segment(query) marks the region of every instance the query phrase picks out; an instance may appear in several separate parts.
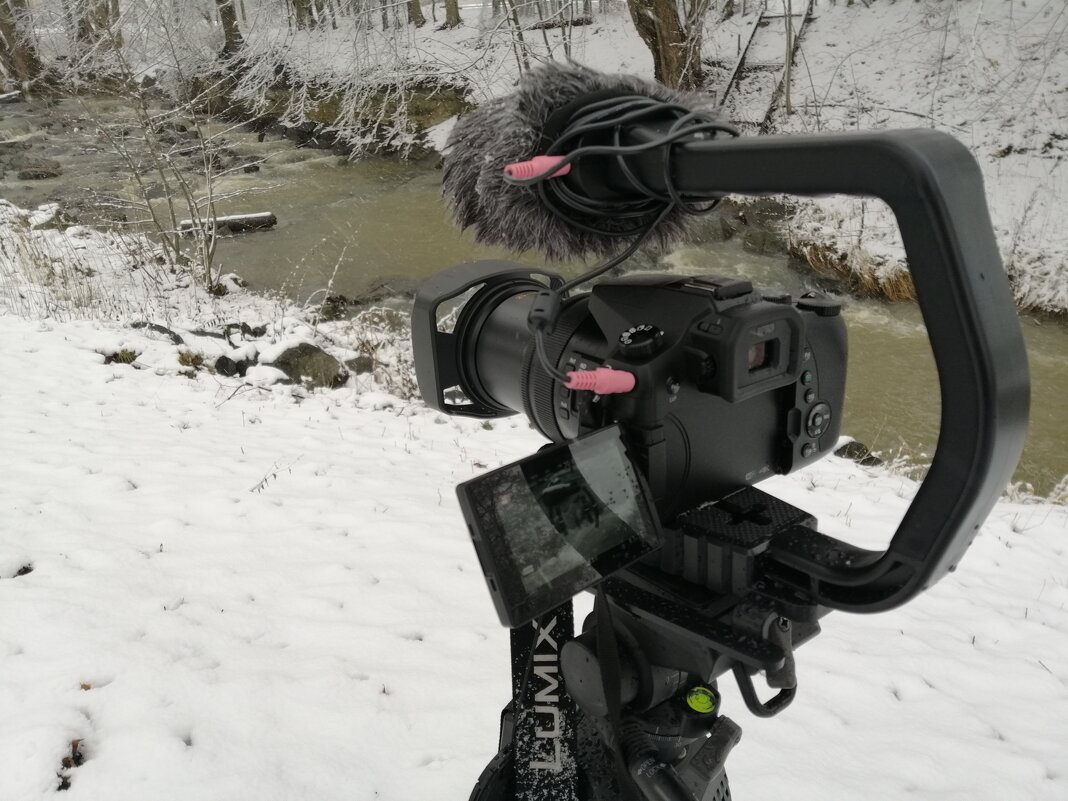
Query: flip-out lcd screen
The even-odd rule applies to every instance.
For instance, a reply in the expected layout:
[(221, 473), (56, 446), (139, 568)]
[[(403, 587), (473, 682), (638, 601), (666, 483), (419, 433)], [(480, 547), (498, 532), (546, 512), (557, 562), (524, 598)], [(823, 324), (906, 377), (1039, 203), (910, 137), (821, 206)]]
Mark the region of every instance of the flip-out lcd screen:
[(628, 455), (615, 425), (569, 443), (556, 445), (458, 486), (458, 496), (501, 620), (513, 628), (563, 603), (582, 590), (658, 547), (659, 539), (655, 513), (646, 499), (640, 478)]

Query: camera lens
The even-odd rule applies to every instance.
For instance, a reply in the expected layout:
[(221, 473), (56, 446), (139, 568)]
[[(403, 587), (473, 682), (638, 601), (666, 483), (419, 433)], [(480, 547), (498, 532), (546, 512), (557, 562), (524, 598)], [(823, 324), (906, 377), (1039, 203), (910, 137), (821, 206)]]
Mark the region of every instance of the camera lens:
[[(461, 374), (465, 390), (477, 400), (501, 412), (523, 412), (546, 437), (559, 443), (578, 434), (577, 423), (569, 418), (566, 399), (561, 403), (557, 395), (561, 384), (541, 367), (527, 319), (534, 298), (544, 285), (532, 280), (517, 280), (488, 287), (471, 299), (462, 311), (456, 327)], [(546, 336), (544, 344), (548, 361), (555, 368), (564, 369), (563, 356), (581, 344), (582, 353), (601, 360), (606, 352), (604, 339), (587, 312), (588, 296), (566, 299), (552, 333)]]

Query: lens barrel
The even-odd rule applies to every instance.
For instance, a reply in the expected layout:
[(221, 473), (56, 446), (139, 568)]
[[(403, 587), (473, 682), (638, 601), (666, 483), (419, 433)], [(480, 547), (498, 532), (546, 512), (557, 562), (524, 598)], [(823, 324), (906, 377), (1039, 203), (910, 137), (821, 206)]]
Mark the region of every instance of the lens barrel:
[[(575, 436), (578, 430), (572, 425), (561, 426), (559, 405), (567, 406), (570, 395), (541, 365), (537, 355), (534, 338), (528, 327), (528, 315), (537, 292), (545, 286), (533, 280), (519, 280), (488, 287), (471, 299), (461, 313), (456, 326), (461, 373), (464, 389), (477, 401), (505, 413), (524, 412), (544, 436), (558, 443)], [(560, 369), (562, 357), (586, 323), (591, 329), (592, 341), (586, 342), (586, 352), (601, 353), (604, 349), (603, 337), (596, 335), (596, 327), (588, 314), (588, 296), (583, 295), (565, 300), (553, 332), (545, 337), (545, 352), (551, 365)]]
[(527, 325), (527, 317), (532, 299), (543, 286), (532, 280), (511, 282), (489, 287), (473, 297), (463, 309), (456, 325), (461, 373), (465, 390), (479, 401), (506, 413), (524, 412), (523, 377), (533, 356), (533, 339)]

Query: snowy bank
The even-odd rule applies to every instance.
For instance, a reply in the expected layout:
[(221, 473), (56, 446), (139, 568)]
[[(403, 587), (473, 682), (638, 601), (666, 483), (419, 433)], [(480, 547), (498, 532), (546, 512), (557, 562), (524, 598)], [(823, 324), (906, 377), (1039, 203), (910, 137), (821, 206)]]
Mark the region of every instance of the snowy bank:
[[(355, 381), (342, 391), (305, 393), (290, 387), (256, 388), (200, 370), (187, 379), (171, 369), (166, 342), (113, 324), (33, 322), (0, 315), (0, 445), (3, 455), (0, 510), (0, 799), (38, 801), (69, 781), (66, 799), (188, 801), (464, 798), (495, 748), (498, 713), (509, 692), (508, 633), (499, 627), (452, 492), (455, 483), (531, 452), (542, 442), (519, 417), (481, 424), (443, 416)], [(1068, 794), (1068, 562), (1064, 549), (1068, 508), (1043, 504), (999, 503), (958, 571), (903, 610), (863, 618), (837, 613), (824, 620), (824, 634), (798, 651), (799, 696), (790, 709), (770, 722), (749, 717), (731, 681), (724, 682), (726, 712), (744, 725), (746, 737), (729, 761), (737, 798), (898, 799), (910, 793), (926, 799), (1059, 801)], [(826, 532), (871, 548), (885, 541), (916, 487), (908, 479), (832, 457), (797, 475), (768, 481), (761, 486), (816, 514)], [(103, 353), (121, 343), (147, 354), (142, 368), (104, 361)], [(75, 739), (82, 763), (64, 768)]]

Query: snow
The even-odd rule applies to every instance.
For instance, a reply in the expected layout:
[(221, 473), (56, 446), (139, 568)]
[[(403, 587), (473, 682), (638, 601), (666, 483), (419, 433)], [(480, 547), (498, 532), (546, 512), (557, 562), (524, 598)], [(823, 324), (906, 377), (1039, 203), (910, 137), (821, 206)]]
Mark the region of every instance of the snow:
[[(65, 779), (70, 799), (464, 798), (495, 747), (498, 712), (509, 694), (508, 635), (498, 624), (453, 495), (454, 484), (533, 452), (542, 443), (520, 416), (489, 423), (448, 418), (398, 394), (409, 368), (402, 335), (362, 330), (358, 321), (313, 325), (278, 301), (239, 293), (209, 298), (186, 279), (150, 284), (150, 307), (128, 289), (150, 252), (146, 243), (80, 228), (61, 235), (48, 208), (33, 213), (5, 205), (4, 243), (28, 240), (54, 264), (90, 269), (100, 286), (87, 305), (15, 307), (0, 317), (0, 510), (0, 800), (49, 798)], [(729, 764), (736, 797), (774, 797), (789, 786), (797, 798), (897, 798), (907, 791), (938, 799), (1063, 798), (1068, 792), (1068, 562), (1064, 547), (1068, 507), (1026, 499), (1000, 502), (958, 571), (906, 608), (869, 618), (836, 614), (824, 621), (825, 633), (798, 653), (800, 698), (772, 723), (751, 718), (728, 679), (726, 709), (748, 732)], [(884, 546), (917, 487), (905, 476), (829, 457), (805, 472), (761, 485), (820, 518), (824, 532), (869, 548)], [(296, 342), (322, 342), (342, 360), (371, 347), (383, 368), (330, 393), (279, 384), (281, 372), (265, 363)], [(241, 380), (182, 365), (180, 353), (260, 359)], [(8, 301), (56, 290), (9, 257), (6, 278), (23, 280)], [(264, 326), (262, 336), (219, 338), (208, 330), (235, 321)], [(178, 346), (166, 332), (127, 325), (149, 311), (184, 339)], [(64, 767), (76, 739), (83, 764)], [(107, 359), (122, 350), (135, 354), (131, 365)]]
[[(112, 322), (43, 322), (0, 315), (0, 443), (3, 453), (0, 509), (0, 799), (22, 801), (52, 797), (60, 772), (70, 777), (67, 799), (357, 799), (464, 798), (495, 748), (498, 713), (509, 692), (508, 640), (495, 615), (453, 494), (454, 484), (534, 451), (542, 442), (519, 416), (492, 423), (448, 418), (361, 380), (333, 392), (305, 392), (293, 387), (258, 388), (202, 371), (187, 378), (174, 367), (174, 345)], [(772, 721), (753, 720), (726, 679), (727, 711), (747, 732), (729, 762), (735, 797), (872, 798), (1064, 799), (1068, 791), (1068, 561), (1068, 507), (1003, 501), (956, 572), (904, 609), (875, 616), (831, 615), (821, 636), (798, 651), (799, 697), (790, 709)], [(884, 543), (916, 487), (905, 477), (830, 457), (806, 472), (761, 486), (818, 515), (827, 533), (868, 547)], [(122, 346), (142, 353), (135, 365), (105, 364), (102, 354)], [(83, 765), (61, 769), (73, 739), (82, 740)]]

